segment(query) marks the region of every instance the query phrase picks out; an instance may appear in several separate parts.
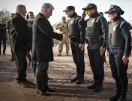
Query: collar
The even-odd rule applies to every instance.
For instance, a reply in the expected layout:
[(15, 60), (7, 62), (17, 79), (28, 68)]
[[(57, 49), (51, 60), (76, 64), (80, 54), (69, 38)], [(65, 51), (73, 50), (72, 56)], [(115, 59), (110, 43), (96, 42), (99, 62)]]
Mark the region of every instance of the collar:
[(116, 21), (122, 18), (119, 16), (116, 17), (116, 19), (115, 17), (113, 21)]
[(23, 14), (17, 13), (18, 14), (26, 20), (25, 16), (21, 15)]
[(99, 16), (98, 12), (97, 11), (91, 15), (90, 18), (97, 18), (95, 17)]
[(71, 16), (70, 18), (72, 18), (78, 15), (77, 14), (75, 11)]

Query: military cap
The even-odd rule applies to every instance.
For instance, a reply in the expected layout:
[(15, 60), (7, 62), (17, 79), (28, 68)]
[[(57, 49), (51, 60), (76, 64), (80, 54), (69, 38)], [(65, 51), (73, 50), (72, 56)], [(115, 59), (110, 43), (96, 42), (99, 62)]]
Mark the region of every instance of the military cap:
[(109, 10), (105, 12), (105, 14), (118, 13), (122, 15), (124, 14), (124, 12), (119, 6), (115, 5), (111, 5)]
[(82, 10), (86, 10), (93, 9), (97, 9), (97, 6), (95, 4), (91, 3), (89, 3), (86, 7), (82, 8)]
[(75, 7), (73, 6), (67, 6), (65, 10), (63, 10), (63, 12), (67, 12), (72, 10), (75, 11)]

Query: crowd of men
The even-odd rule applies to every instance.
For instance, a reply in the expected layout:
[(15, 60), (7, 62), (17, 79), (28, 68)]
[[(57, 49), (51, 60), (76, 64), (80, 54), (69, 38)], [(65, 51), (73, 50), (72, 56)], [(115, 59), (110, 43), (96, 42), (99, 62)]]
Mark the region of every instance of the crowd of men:
[[(60, 41), (58, 52), (59, 52), (58, 56), (60, 56), (63, 48), (63, 44), (67, 45), (66, 46), (66, 55), (68, 55), (69, 49), (69, 43), (70, 43), (72, 54), (73, 60), (75, 64), (76, 68), (76, 74), (75, 78), (71, 79), (71, 82), (75, 82), (76, 84), (80, 84), (84, 83), (85, 64), (84, 59), (84, 51), (85, 43), (87, 46), (87, 51), (90, 63), (90, 65), (93, 75), (93, 84), (88, 86), (87, 89), (93, 89), (95, 93), (103, 91), (104, 69), (105, 53), (106, 49), (109, 53), (109, 61), (113, 78), (115, 79), (116, 89), (116, 94), (108, 99), (111, 101), (126, 101), (126, 95), (128, 87), (128, 83), (127, 72), (130, 52), (131, 50), (131, 40), (129, 24), (125, 19), (120, 16), (124, 14), (124, 12), (119, 6), (115, 5), (111, 5), (109, 10), (104, 13), (109, 15), (110, 20), (108, 23), (101, 13), (99, 15), (98, 10), (96, 5), (90, 2), (86, 7), (82, 8), (83, 12), (80, 17), (76, 12), (74, 6), (67, 6), (65, 10), (62, 11), (66, 13), (66, 16), (70, 18), (66, 22), (66, 17), (62, 17), (62, 22), (58, 23), (55, 28), (59, 30), (59, 33), (54, 32), (53, 28), (48, 20), (49, 17), (51, 16), (54, 9), (53, 5), (49, 3), (44, 3), (41, 8), (40, 12), (35, 17), (33, 12), (29, 12), (26, 17), (27, 12), (25, 5), (18, 5), (16, 8), (16, 13), (11, 15), (11, 17), (8, 23), (8, 27), (7, 28), (10, 34), (10, 39), (12, 55), (12, 60), (16, 60), (17, 74), (17, 82), (18, 86), (31, 87), (35, 85), (35, 84), (27, 80), (26, 77), (27, 62), (26, 57), (27, 57), (32, 65), (32, 67), (36, 83), (38, 95), (39, 94), (47, 96), (50, 94), (47, 92), (56, 92), (48, 87), (48, 75), (47, 71), (49, 66), (49, 62), (53, 60), (53, 49), (52, 51), (53, 43), (53, 38), (54, 38)], [(89, 18), (87, 19), (84, 18), (88, 15)], [(5, 52), (3, 49), (3, 55)]]

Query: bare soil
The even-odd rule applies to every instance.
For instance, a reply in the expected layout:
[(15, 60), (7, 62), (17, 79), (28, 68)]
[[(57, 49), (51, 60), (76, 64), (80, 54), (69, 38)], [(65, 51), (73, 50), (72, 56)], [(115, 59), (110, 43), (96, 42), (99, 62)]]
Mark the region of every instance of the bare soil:
[[(104, 64), (105, 68), (104, 89), (102, 92), (98, 93), (93, 92), (93, 90), (89, 90), (87, 89), (87, 85), (91, 84), (93, 82), (92, 77), (92, 73), (89, 65), (89, 61), (87, 56), (87, 52), (85, 52), (85, 61), (86, 65), (85, 78), (85, 83), (80, 85), (76, 85), (75, 83), (71, 83), (70, 80), (72, 78), (75, 76), (75, 72), (76, 70), (75, 65), (73, 62), (71, 53), (71, 51), (69, 56), (65, 56), (65, 52), (62, 53), (62, 56), (58, 57), (57, 54), (58, 54), (57, 50), (57, 46), (55, 46), (54, 49), (54, 62), (51, 62), (50, 65), (49, 70), (49, 74), (48, 74), (50, 78), (49, 81), (49, 87), (57, 91), (53, 93), (51, 93), (51, 96), (42, 96), (37, 94), (36, 89), (37, 88), (27, 88), (17, 87), (16, 82), (16, 69), (15, 62), (10, 62), (11, 55), (10, 54), (10, 47), (7, 47), (6, 55), (0, 55), (0, 101), (108, 101), (108, 98), (114, 94), (115, 94), (115, 83), (111, 75), (111, 72), (109, 64)], [(127, 98), (128, 101), (132, 101), (132, 57), (130, 57), (129, 67), (128, 71), (129, 83)], [(28, 67), (27, 74), (27, 79), (34, 82), (34, 78), (33, 73), (30, 67)], [(107, 58), (107, 63), (108, 61), (108, 56)], [(65, 51), (65, 46), (64, 49)]]

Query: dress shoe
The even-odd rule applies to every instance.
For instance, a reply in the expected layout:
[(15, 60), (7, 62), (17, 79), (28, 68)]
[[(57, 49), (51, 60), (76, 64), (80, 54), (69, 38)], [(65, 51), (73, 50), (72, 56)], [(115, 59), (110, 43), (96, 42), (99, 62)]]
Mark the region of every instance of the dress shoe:
[(91, 85), (86, 87), (89, 89), (95, 89), (97, 85), (98, 84), (94, 83)]
[(28, 86), (29, 84), (30, 88), (36, 88), (36, 84), (30, 81), (26, 80), (24, 81)]
[(30, 85), (36, 85), (36, 84), (30, 81), (26, 80), (24, 82)]
[(54, 92), (56, 91), (49, 88), (45, 90), (48, 92)]
[(47, 91), (41, 90), (37, 90), (37, 93), (44, 96), (48, 96), (51, 95), (46, 92)]
[(19, 87), (30, 88), (32, 87), (28, 84), (24, 82), (21, 82), (17, 83), (18, 88)]

